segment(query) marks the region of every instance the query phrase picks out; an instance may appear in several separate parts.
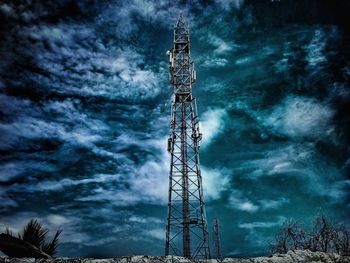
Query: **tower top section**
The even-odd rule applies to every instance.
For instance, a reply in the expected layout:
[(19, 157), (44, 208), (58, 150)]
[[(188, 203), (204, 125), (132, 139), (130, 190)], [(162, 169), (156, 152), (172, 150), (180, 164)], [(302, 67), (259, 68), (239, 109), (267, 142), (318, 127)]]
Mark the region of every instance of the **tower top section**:
[(183, 44), (188, 43), (189, 41), (189, 28), (185, 21), (182, 13), (181, 12), (177, 22), (176, 23), (174, 29), (174, 43)]
[(181, 13), (175, 25), (174, 30), (174, 46), (167, 53), (169, 60), (169, 73), (170, 81), (173, 85), (174, 89), (174, 94), (181, 95), (187, 95), (191, 93), (192, 85), (196, 79), (196, 74), (194, 68), (193, 62), (190, 56), (190, 41), (189, 28), (185, 21), (182, 13)]

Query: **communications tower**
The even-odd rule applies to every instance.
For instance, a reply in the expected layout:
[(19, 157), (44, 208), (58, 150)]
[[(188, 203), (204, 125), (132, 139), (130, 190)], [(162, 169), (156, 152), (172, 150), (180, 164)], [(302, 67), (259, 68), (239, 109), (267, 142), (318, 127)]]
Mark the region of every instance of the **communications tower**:
[(219, 229), (219, 222), (217, 218), (216, 217), (213, 221), (214, 229), (214, 240), (215, 250), (216, 258), (221, 260), (222, 258), (221, 249), (221, 245)]
[(199, 142), (202, 136), (199, 130), (196, 102), (192, 94), (192, 85), (196, 79), (196, 75), (193, 63), (190, 56), (190, 37), (188, 25), (185, 22), (181, 13), (174, 29), (174, 47), (167, 52), (170, 63), (169, 67), (170, 81), (173, 87), (171, 122), (171, 133), (168, 142), (168, 150), (170, 154), (169, 192), (168, 199), (168, 214), (167, 221), (165, 255), (176, 255), (194, 259), (206, 259), (210, 258), (207, 224), (206, 217), (198, 150), (199, 150)]

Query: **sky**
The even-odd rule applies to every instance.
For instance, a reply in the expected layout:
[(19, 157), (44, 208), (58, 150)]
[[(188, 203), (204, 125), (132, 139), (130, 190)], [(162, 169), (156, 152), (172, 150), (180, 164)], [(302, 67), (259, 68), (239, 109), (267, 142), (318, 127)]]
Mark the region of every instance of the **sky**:
[(350, 121), (349, 116), (350, 94), (350, 25), (348, 17), (350, 6), (349, 0), (278, 0), (157, 1), (143, 0), (115, 1), (71, 0), (49, 1), (0, 1), (0, 231), (8, 227), (17, 232), (32, 218), (40, 219), (52, 232), (62, 227), (58, 256), (73, 257), (112, 257), (126, 255), (164, 255), (169, 165), (166, 143), (170, 130), (170, 101), (172, 90), (168, 78), (168, 59), (165, 52), (173, 46), (173, 26), (181, 11), (189, 24), (191, 36), (191, 55), (197, 71), (197, 82), (192, 88), (197, 101), (202, 139), (200, 154), (209, 231), (213, 231), (212, 221), (216, 216), (220, 222), (222, 253), (225, 257), (243, 257), (269, 254), (268, 246), (284, 221), (294, 219), (307, 226), (318, 212), (325, 213), (337, 222), (349, 225), (350, 153)]

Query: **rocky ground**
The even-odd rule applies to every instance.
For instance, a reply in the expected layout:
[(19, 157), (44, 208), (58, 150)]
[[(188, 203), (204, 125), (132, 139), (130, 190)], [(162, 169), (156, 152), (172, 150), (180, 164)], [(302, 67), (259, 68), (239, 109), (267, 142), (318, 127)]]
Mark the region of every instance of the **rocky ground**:
[(298, 251), (290, 251), (286, 254), (277, 254), (270, 257), (261, 257), (245, 259), (231, 258), (226, 258), (222, 260), (202, 260), (194, 261), (181, 257), (167, 256), (169, 257), (147, 256), (136, 256), (116, 258), (106, 259), (100, 259), (78, 258), (74, 259), (68, 258), (45, 259), (23, 258), (14, 258), (0, 257), (0, 263), (10, 263), (14, 262), (19, 263), (87, 263), (157, 263), (189, 263), (193, 262), (204, 263), (266, 263), (294, 263), (298, 262), (302, 263), (306, 262), (315, 263), (350, 263), (350, 256), (341, 256), (337, 254), (333, 254), (317, 252), (304, 251), (300, 250)]

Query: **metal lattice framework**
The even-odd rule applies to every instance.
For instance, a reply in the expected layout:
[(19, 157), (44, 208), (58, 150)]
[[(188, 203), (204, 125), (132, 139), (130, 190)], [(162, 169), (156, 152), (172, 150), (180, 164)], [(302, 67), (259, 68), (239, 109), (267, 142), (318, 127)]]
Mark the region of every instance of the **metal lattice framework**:
[(169, 192), (168, 207), (168, 211), (165, 255), (171, 254), (196, 259), (206, 259), (210, 258), (210, 254), (208, 242), (208, 234), (204, 200), (198, 150), (201, 137), (198, 120), (196, 103), (195, 99), (192, 95), (192, 85), (196, 79), (196, 75), (193, 63), (190, 56), (190, 40), (189, 29), (184, 20), (181, 13), (174, 29), (174, 47), (167, 52), (170, 62), (170, 81), (173, 86), (171, 125), (171, 133), (168, 143), (168, 149), (170, 156)]
[(221, 247), (221, 243), (219, 229), (219, 221), (216, 217), (213, 221), (214, 229), (214, 234), (213, 232), (214, 238), (215, 248), (216, 258), (218, 259), (222, 259)]

